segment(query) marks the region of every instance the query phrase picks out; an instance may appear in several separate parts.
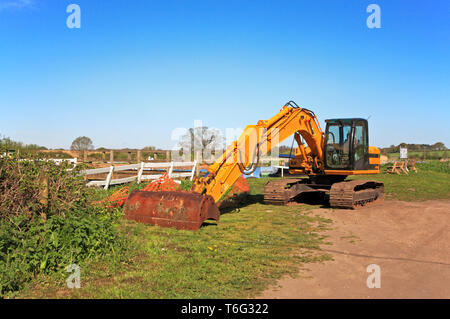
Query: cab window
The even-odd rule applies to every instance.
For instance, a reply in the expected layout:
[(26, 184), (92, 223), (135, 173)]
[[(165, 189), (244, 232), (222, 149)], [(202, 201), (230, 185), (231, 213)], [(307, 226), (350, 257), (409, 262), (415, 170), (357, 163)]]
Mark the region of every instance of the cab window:
[(330, 124), (328, 127), (326, 139), (326, 163), (327, 167), (334, 169), (338, 169), (349, 168), (350, 164), (351, 133), (351, 126), (349, 125)]
[(368, 159), (368, 140), (366, 127), (363, 122), (358, 122), (355, 127), (354, 140), (354, 152), (353, 157), (354, 163), (354, 167), (356, 170), (361, 169), (367, 169)]

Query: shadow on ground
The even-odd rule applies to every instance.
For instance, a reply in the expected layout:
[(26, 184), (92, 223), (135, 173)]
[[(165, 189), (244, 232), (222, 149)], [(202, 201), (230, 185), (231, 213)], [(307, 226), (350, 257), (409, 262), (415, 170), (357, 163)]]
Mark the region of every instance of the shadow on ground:
[[(221, 206), (220, 209), (221, 215), (234, 212), (240, 208), (246, 207), (253, 204), (264, 204), (264, 194), (257, 194), (255, 195), (241, 195), (234, 198), (229, 202), (225, 205)], [(330, 208), (328, 196), (323, 194), (317, 193), (305, 193), (301, 194), (294, 199), (294, 201), (288, 203), (289, 206), (300, 204), (314, 205), (315, 206), (320, 205), (320, 208)]]

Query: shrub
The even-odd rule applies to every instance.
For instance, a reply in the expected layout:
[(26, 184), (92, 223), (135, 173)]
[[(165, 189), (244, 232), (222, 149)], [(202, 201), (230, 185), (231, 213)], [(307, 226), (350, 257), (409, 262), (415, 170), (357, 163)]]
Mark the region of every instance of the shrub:
[(191, 180), (187, 179), (183, 180), (182, 180), (180, 185), (181, 189), (187, 191), (191, 190), (192, 186), (193, 186), (193, 182)]
[(15, 216), (9, 219), (0, 221), (0, 296), (6, 293), (16, 291), (22, 288), (26, 282), (30, 280), (39, 273), (49, 274), (56, 272), (64, 272), (67, 266), (74, 264), (83, 265), (86, 261), (103, 257), (107, 257), (116, 260), (122, 258), (127, 245), (126, 241), (118, 235), (114, 227), (115, 217), (107, 214), (101, 215), (97, 213), (86, 214), (74, 212), (65, 216), (53, 216), (46, 221), (39, 218), (29, 219), (25, 216)]
[[(78, 170), (68, 171), (67, 163), (59, 166), (51, 162), (37, 161), (16, 161), (9, 159), (0, 159), (0, 218), (16, 215), (25, 214), (29, 215), (45, 213), (47, 215), (61, 214), (76, 207), (86, 207), (88, 194), (89, 190), (85, 187), (84, 177), (78, 176)], [(45, 187), (47, 189), (48, 195), (43, 203), (43, 193)]]
[[(76, 172), (67, 171), (65, 167), (43, 162), (20, 162), (9, 160), (0, 160), (0, 296), (21, 289), (25, 283), (40, 273), (48, 274), (62, 272), (71, 264), (83, 265), (87, 261), (103, 257), (117, 261), (124, 257), (124, 253), (129, 245), (126, 240), (119, 235), (114, 226), (121, 215), (119, 210), (109, 211), (89, 204), (90, 191)], [(41, 204), (42, 178), (48, 179), (48, 203)]]

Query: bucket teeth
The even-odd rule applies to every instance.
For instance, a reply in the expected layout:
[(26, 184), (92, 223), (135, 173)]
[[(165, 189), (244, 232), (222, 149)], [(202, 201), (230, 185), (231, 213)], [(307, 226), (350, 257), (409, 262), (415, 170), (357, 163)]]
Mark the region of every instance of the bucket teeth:
[(197, 193), (174, 191), (160, 192), (138, 191), (133, 191), (129, 196), (124, 207), (125, 218), (148, 224), (166, 227), (174, 227), (178, 229), (194, 230), (198, 230), (206, 219), (210, 219), (219, 220), (220, 216), (219, 210), (212, 197), (207, 195), (202, 195)]

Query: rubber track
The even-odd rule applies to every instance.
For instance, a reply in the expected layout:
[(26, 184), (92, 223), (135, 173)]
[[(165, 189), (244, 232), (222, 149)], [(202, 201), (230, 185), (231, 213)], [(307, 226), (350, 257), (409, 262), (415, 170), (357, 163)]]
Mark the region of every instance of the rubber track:
[(286, 205), (292, 197), (291, 192), (287, 188), (288, 184), (300, 182), (300, 179), (281, 179), (283, 180), (272, 181), (267, 183), (264, 189), (264, 203), (272, 205)]
[(385, 195), (384, 184), (379, 182), (364, 180), (355, 180), (351, 181), (346, 181), (333, 184), (330, 190), (330, 206), (334, 208), (356, 209), (356, 208), (370, 204), (383, 202)]

